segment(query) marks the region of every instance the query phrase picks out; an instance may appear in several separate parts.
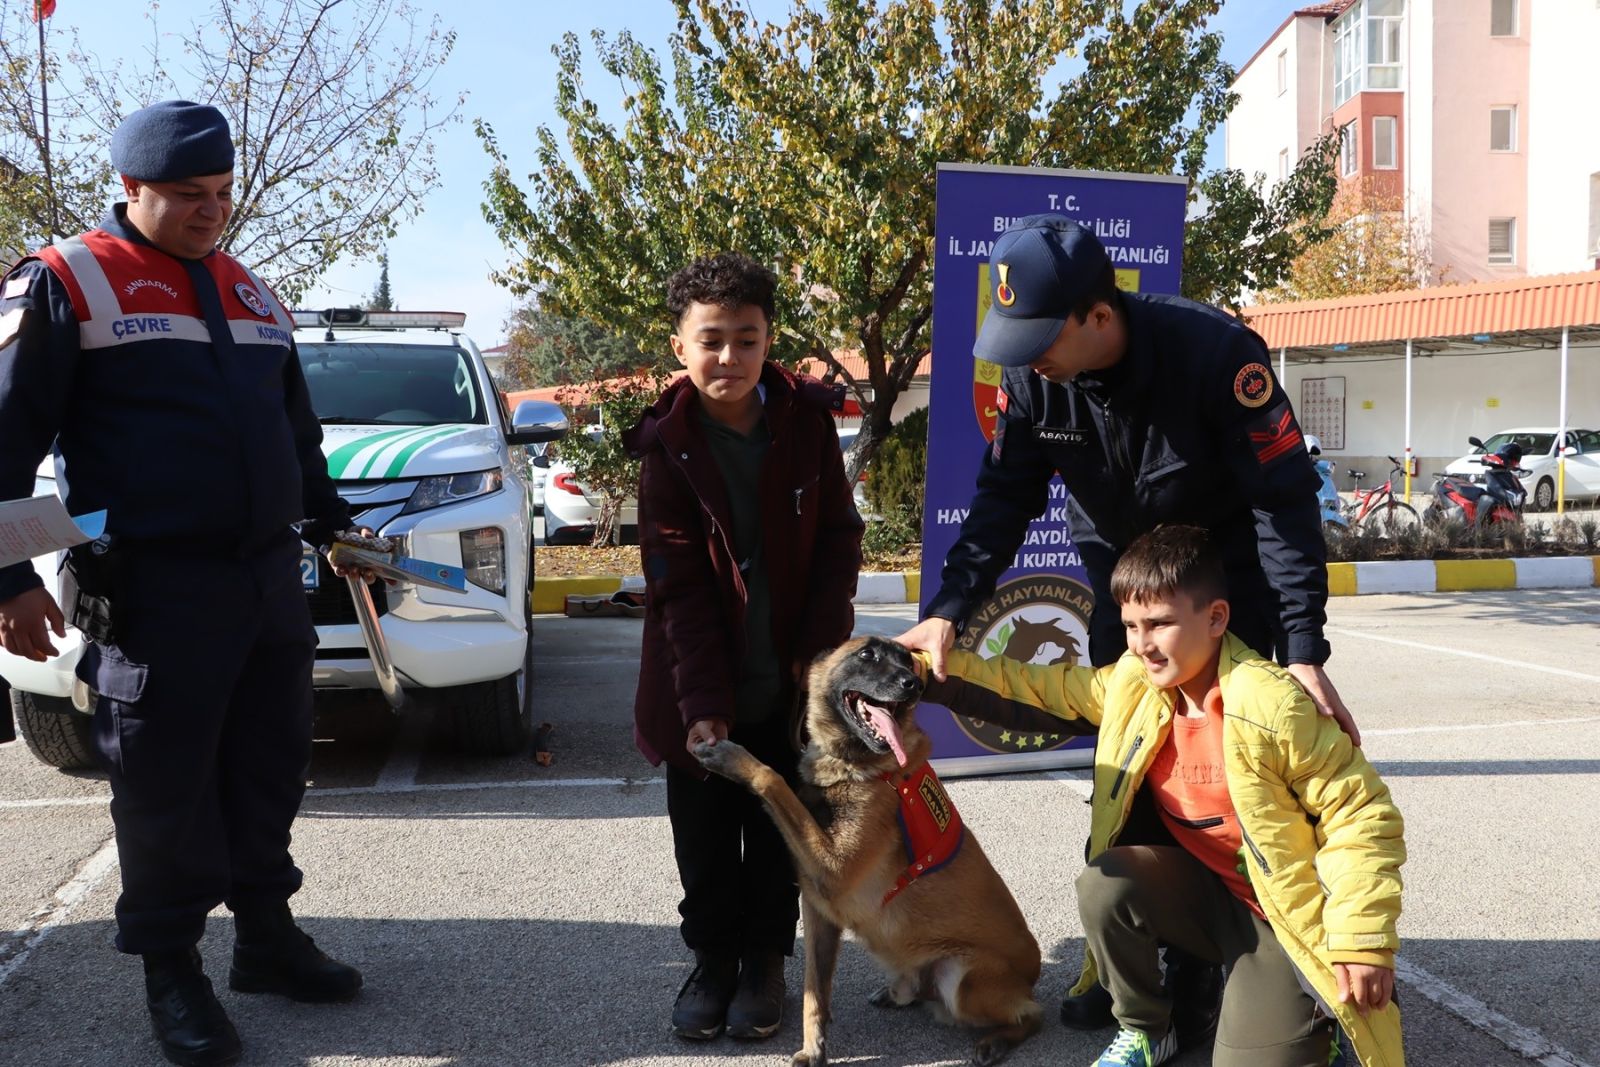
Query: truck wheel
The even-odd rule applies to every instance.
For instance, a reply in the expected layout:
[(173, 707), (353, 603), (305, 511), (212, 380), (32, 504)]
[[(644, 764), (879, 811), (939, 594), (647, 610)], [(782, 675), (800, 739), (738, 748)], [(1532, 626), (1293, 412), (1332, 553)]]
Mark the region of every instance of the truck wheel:
[(467, 754), (498, 756), (519, 754), (528, 746), (531, 735), (532, 715), (531, 692), (532, 669), (531, 590), (526, 596), (527, 637), (522, 666), (518, 672), (501, 679), (449, 688), (438, 696), (450, 710), (457, 749)]
[(76, 710), (69, 699), (23, 692), (13, 689), (10, 698), (19, 733), (30, 751), (45, 764), (64, 770), (90, 769), (97, 766), (93, 737), (93, 716)]

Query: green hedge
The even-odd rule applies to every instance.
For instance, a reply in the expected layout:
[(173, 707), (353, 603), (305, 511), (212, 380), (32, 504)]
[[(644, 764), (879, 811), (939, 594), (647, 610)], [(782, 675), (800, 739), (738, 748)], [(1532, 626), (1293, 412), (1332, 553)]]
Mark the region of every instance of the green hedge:
[(867, 525), (868, 550), (890, 551), (920, 542), (924, 504), (928, 419), (928, 407), (915, 410), (893, 426), (868, 467), (865, 494), (877, 520)]

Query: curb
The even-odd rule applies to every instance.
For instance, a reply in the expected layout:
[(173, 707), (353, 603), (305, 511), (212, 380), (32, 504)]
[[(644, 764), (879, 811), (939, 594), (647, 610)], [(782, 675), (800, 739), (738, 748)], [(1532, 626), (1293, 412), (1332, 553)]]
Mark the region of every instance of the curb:
[[(1600, 556), (1574, 556), (1482, 560), (1406, 561), (1335, 563), (1327, 565), (1330, 596), (1426, 592), (1548, 588), (1587, 588), (1600, 586)], [(532, 610), (538, 614), (563, 613), (567, 595), (609, 594), (622, 587), (621, 575), (535, 578)], [(855, 604), (900, 604), (920, 602), (920, 573), (869, 572), (859, 575)]]

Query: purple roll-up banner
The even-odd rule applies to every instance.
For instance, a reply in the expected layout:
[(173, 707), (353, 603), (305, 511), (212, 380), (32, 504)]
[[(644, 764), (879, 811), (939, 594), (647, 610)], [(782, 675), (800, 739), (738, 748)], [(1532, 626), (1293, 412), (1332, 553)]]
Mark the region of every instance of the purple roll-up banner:
[[(942, 163), (937, 170), (931, 385), (921, 583), (922, 611), (938, 591), (944, 557), (954, 543), (973, 496), (981, 458), (994, 434), (1000, 366), (973, 358), (974, 340), (990, 303), (989, 258), (994, 241), (1018, 217), (1058, 211), (1093, 229), (1110, 254), (1122, 290), (1171, 294), (1179, 292), (1187, 190), (1184, 177)], [(1045, 513), (1034, 521), (1011, 567), (1002, 574), (994, 596), (976, 607), (956, 645), (986, 658), (999, 655), (1038, 664), (1087, 662), (1088, 622), (1094, 595), (1068, 530), (1065, 486), (1055, 477)], [(1090, 765), (1094, 739), (1047, 733), (1017, 733), (956, 714), (937, 704), (922, 703), (917, 721), (932, 739), (936, 770), (942, 775), (983, 774)]]

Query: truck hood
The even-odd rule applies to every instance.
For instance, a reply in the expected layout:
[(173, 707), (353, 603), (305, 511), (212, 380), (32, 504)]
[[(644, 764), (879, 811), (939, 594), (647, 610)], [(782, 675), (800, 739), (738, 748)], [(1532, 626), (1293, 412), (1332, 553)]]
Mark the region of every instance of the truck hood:
[(327, 458), (330, 476), (337, 481), (406, 479), (483, 470), (500, 466), (503, 459), (497, 449), (498, 435), (493, 426), (468, 424), (449, 424), (406, 427), (389, 425), (324, 425), (322, 449)]

